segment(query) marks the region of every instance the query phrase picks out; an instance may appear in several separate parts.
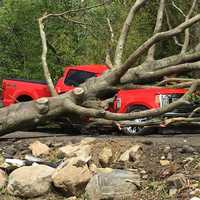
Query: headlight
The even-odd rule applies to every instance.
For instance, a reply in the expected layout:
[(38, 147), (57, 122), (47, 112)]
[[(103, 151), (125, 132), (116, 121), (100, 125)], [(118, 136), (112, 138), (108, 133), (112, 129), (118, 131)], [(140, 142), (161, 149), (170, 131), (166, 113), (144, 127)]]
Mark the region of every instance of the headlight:
[(156, 98), (156, 103), (158, 103), (162, 109), (163, 106), (164, 107), (177, 100), (183, 95), (181, 94), (165, 94), (167, 95), (159, 94), (161, 95), (157, 95)]

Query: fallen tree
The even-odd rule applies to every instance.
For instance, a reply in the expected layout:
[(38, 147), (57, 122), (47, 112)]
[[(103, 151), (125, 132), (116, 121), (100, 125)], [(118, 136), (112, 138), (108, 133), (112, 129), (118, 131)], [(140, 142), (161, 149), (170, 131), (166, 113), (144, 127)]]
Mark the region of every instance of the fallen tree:
[[(119, 88), (131, 83), (133, 87), (140, 83), (146, 83), (155, 82), (155, 80), (160, 80), (165, 76), (173, 74), (177, 75), (186, 72), (200, 69), (200, 64), (199, 60), (200, 56), (199, 49), (199, 45), (189, 50), (189, 36), (188, 31), (191, 26), (200, 21), (200, 14), (191, 17), (197, 1), (194, 0), (190, 10), (183, 23), (166, 31), (162, 31), (162, 24), (164, 20), (164, 10), (167, 9), (165, 5), (167, 0), (160, 0), (156, 23), (153, 36), (146, 41), (131, 54), (124, 62), (122, 61), (123, 53), (131, 24), (137, 11), (145, 4), (148, 6), (148, 0), (137, 0), (131, 9), (123, 26), (115, 52), (114, 61), (110, 60), (110, 64), (111, 69), (106, 72), (101, 76), (97, 78), (91, 78), (73, 90), (64, 94), (56, 95), (50, 76), (47, 63), (47, 52), (46, 35), (44, 29), (46, 18), (65, 16), (71, 12), (77, 13), (80, 9), (72, 10), (61, 13), (51, 14), (45, 13), (39, 20), (39, 25), (43, 48), (42, 61), (44, 72), (52, 97), (39, 99), (35, 101), (20, 103), (16, 104), (0, 109), (0, 129), (1, 135), (13, 131), (26, 128), (48, 120), (58, 118), (64, 116), (69, 118), (73, 115), (84, 117), (89, 117), (97, 121), (101, 120), (102, 123), (119, 124), (124, 123), (127, 119), (131, 124), (140, 126), (151, 125), (151, 122), (141, 123), (130, 122), (130, 120), (146, 117), (157, 117), (162, 115), (167, 112), (171, 111), (180, 106), (188, 104), (192, 101), (191, 95), (200, 88), (200, 80), (190, 80), (185, 82), (189, 88), (188, 92), (180, 99), (163, 108), (124, 114), (108, 112), (102, 105), (101, 99), (105, 98), (105, 89), (108, 93), (114, 88)], [(185, 41), (180, 53), (175, 55), (157, 60), (155, 58), (156, 45), (161, 41), (172, 38), (180, 34), (185, 31)], [(159, 121), (155, 123), (167, 125), (179, 121), (178, 119), (170, 121)], [(137, 64), (138, 59), (147, 54), (147, 57), (143, 63)], [(197, 120), (191, 115), (191, 119), (183, 120), (188, 122)], [(95, 5), (95, 6), (84, 8), (85, 10), (95, 8), (101, 5)], [(99, 107), (93, 106), (98, 104)]]

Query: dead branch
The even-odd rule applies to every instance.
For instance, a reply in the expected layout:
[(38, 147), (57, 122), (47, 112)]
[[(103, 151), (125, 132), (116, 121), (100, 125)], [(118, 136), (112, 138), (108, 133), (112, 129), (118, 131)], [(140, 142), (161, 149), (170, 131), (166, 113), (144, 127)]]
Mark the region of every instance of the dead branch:
[(199, 20), (200, 22), (200, 14), (198, 14), (187, 21), (172, 29), (168, 31), (158, 33), (154, 35), (141, 45), (138, 49), (133, 52), (121, 67), (115, 69), (111, 71), (112, 75), (110, 73), (109, 81), (108, 79), (110, 85), (115, 84), (120, 81), (120, 78), (126, 73), (129, 68), (133, 67), (138, 58), (139, 57), (147, 50), (153, 45), (164, 39), (166, 39), (174, 36), (180, 33), (185, 30), (185, 29), (198, 22)]
[(163, 86), (170, 83), (177, 83), (175, 84), (179, 83), (191, 81), (194, 81), (194, 79), (184, 78), (166, 78), (160, 82), (155, 85), (158, 86)]
[[(189, 45), (190, 39), (190, 33), (189, 28), (185, 30), (185, 37), (184, 44), (182, 48), (181, 53), (185, 53), (187, 50)], [(191, 18), (192, 14), (194, 11), (195, 7), (197, 3), (197, 0), (194, 0), (190, 9), (186, 17), (185, 16), (185, 21), (187, 21)]]
[[(169, 15), (167, 11), (167, 9), (165, 9), (165, 14), (167, 23), (169, 30), (173, 28), (170, 21)], [(176, 45), (181, 47), (184, 45), (179, 42), (177, 37), (175, 35), (173, 38)]]
[(200, 109), (200, 107), (197, 107), (197, 108), (193, 110), (191, 114), (189, 115), (189, 119), (190, 118), (194, 117), (196, 113), (199, 113)]
[(150, 72), (143, 73), (139, 73), (137, 74), (138, 78), (138, 80), (142, 80), (144, 82), (151, 82), (157, 80), (162, 77), (165, 76), (172, 74), (179, 74), (185, 72), (197, 70), (200, 70), (200, 63), (199, 61), (197, 62), (189, 63), (179, 64), (181, 65), (172, 66), (162, 69)]
[(164, 123), (165, 123), (166, 127), (167, 126), (174, 124), (183, 124), (188, 123), (186, 124), (191, 123), (198, 123), (199, 126), (200, 118), (198, 117), (192, 117), (188, 118), (182, 117), (178, 117), (176, 118), (166, 119)]
[(186, 17), (186, 16), (182, 9), (177, 6), (173, 0), (171, 0), (172, 2), (172, 6), (181, 14), (185, 17)]
[(109, 47), (106, 52), (106, 57), (105, 61), (106, 65), (110, 68), (113, 68), (113, 65), (111, 59), (110, 52), (112, 47), (114, 43), (114, 32), (109, 18), (108, 17), (106, 18), (110, 33), (110, 38)]
[(121, 32), (117, 45), (115, 52), (114, 62), (114, 66), (120, 66), (122, 62), (122, 58), (124, 50), (126, 43), (126, 42), (130, 28), (131, 25), (134, 17), (136, 13), (148, 0), (136, 0), (136, 1), (130, 10), (128, 15), (126, 19), (122, 29)]
[(190, 52), (182, 54), (179, 54), (168, 57), (158, 60), (152, 61), (148, 63), (144, 63), (132, 69), (129, 69), (127, 73), (121, 78), (120, 82), (124, 84), (124, 83), (128, 83), (136, 81), (137, 83), (138, 77), (137, 75), (138, 71), (142, 72), (146, 72), (166, 68), (170, 66), (175, 66), (184, 63), (192, 62), (196, 61), (200, 59), (200, 52), (198, 51), (196, 52)]
[[(160, 3), (158, 11), (157, 16), (156, 24), (154, 30), (154, 34), (155, 34), (161, 31), (163, 22), (164, 11), (165, 7), (165, 0), (160, 0)], [(154, 44), (149, 50), (147, 56), (147, 60), (146, 60), (147, 62), (153, 60), (154, 60), (156, 48), (156, 44)]]
[(44, 20), (50, 17), (57, 17), (66, 15), (72, 13), (76, 13), (78, 12), (87, 10), (87, 11), (95, 8), (103, 6), (108, 3), (110, 2), (108, 1), (104, 1), (103, 3), (91, 6), (79, 8), (65, 11), (60, 13), (56, 13), (46, 14), (43, 20)]
[(57, 93), (54, 87), (53, 81), (52, 81), (50, 73), (48, 67), (46, 59), (47, 53), (47, 44), (46, 35), (44, 31), (44, 27), (43, 20), (45, 18), (46, 14), (46, 12), (42, 17), (38, 19), (40, 34), (42, 42), (42, 49), (43, 49), (41, 58), (42, 60), (42, 64), (45, 78), (47, 82), (47, 84), (49, 88), (50, 92), (52, 96), (56, 96), (57, 94)]

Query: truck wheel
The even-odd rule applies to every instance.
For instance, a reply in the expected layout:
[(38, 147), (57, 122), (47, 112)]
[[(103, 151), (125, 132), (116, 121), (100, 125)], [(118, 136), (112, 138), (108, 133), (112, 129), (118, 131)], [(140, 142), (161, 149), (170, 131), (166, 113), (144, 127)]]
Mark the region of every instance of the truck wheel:
[(32, 97), (31, 97), (27, 95), (23, 95), (18, 97), (16, 102), (24, 102), (33, 100)]
[[(148, 127), (144, 128), (146, 127), (132, 126), (126, 126), (128, 127), (124, 127), (122, 130), (123, 133), (130, 135), (147, 134), (149, 134), (156, 130), (155, 129), (154, 127)], [(133, 112), (138, 112), (143, 111), (148, 109), (147, 107), (143, 106), (134, 106), (130, 107), (127, 111), (128, 113)], [(135, 118), (134, 122), (145, 122), (148, 118), (144, 117), (146, 118), (136, 119)]]

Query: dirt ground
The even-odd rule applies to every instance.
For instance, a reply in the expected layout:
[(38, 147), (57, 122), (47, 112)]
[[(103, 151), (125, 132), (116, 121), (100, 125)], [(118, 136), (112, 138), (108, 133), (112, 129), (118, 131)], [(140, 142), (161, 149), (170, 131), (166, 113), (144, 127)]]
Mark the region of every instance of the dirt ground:
[[(110, 147), (114, 153), (112, 160), (108, 167), (122, 169), (136, 169), (142, 174), (142, 181), (141, 188), (135, 194), (132, 200), (173, 200), (177, 199), (184, 200), (190, 200), (193, 196), (200, 197), (200, 133), (198, 134), (186, 134), (171, 136), (173, 135), (165, 135), (131, 136), (109, 136), (103, 135), (95, 137), (96, 140), (92, 143), (92, 162), (99, 167), (102, 167), (99, 161), (99, 154), (104, 147)], [(87, 136), (73, 136), (69, 135), (65, 136), (59, 135), (56, 137), (48, 137), (48, 134), (44, 133), (45, 137), (40, 138), (22, 139), (31, 133), (18, 132), (11, 135), (6, 138), (0, 140), (0, 151), (2, 156), (13, 156), (13, 158), (18, 158), (23, 159), (25, 155), (31, 153), (28, 147), (34, 141), (38, 140), (48, 145), (51, 149), (51, 155), (45, 158), (47, 161), (56, 162), (60, 159), (57, 153), (58, 146), (63, 146), (67, 144), (71, 144), (78, 143)], [(166, 180), (170, 175), (180, 173), (184, 174), (188, 181), (188, 183), (185, 187), (178, 190), (175, 196), (169, 196), (169, 188), (167, 187)], [(141, 144), (143, 148), (143, 153), (141, 157), (138, 161), (132, 162), (121, 163), (117, 161), (120, 155), (135, 144)], [(45, 196), (33, 199), (36, 200), (66, 200), (66, 198), (63, 194), (53, 191)], [(20, 198), (11, 197), (3, 190), (0, 196), (0, 200), (20, 200)], [(162, 166), (160, 162), (162, 160), (169, 160), (169, 165)], [(170, 146), (170, 158), (167, 157), (166, 150)], [(16, 136), (19, 138), (11, 139), (7, 138)], [(41, 135), (39, 132), (35, 135)]]

